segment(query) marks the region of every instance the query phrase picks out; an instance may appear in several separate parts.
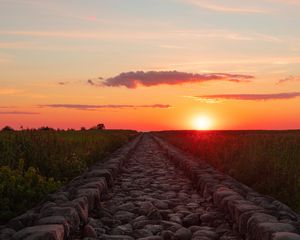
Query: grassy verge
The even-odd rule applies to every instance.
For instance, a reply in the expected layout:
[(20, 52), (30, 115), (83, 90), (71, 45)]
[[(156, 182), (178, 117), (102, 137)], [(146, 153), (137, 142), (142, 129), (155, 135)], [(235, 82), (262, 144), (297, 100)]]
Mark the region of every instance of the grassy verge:
[(270, 195), (280, 200), (288, 205), (298, 212), (300, 211), (300, 131), (168, 131), (155, 133), (159, 136), (178, 147), (206, 161), (221, 171), (230, 175), (261, 193)]
[(136, 131), (110, 130), (67, 131), (55, 131), (51, 130), (45, 131), (29, 130), (23, 131), (0, 131), (0, 138), (0, 223), (4, 223), (11, 218), (19, 214), (38, 203), (45, 195), (56, 190), (65, 182), (78, 175), (90, 165), (102, 159), (107, 155), (128, 141), (136, 135)]

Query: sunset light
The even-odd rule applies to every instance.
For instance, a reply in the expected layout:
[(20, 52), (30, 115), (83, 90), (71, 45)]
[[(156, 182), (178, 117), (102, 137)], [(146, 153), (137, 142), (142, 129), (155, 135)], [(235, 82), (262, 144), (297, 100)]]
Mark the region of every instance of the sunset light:
[(63, 240), (106, 239), (176, 239), (180, 240), (211, 239), (300, 240), (300, 63), (300, 0), (89, 0), (0, 0), (0, 239), (30, 240), (49, 239)]
[(210, 117), (206, 116), (200, 116), (196, 117), (193, 121), (194, 128), (197, 130), (210, 130), (212, 126), (212, 121)]
[(26, 128), (37, 128), (43, 125), (61, 129), (89, 127), (101, 122), (105, 123), (107, 128), (120, 129), (132, 129), (144, 131), (172, 129), (221, 129), (225, 130), (240, 129), (300, 129), (300, 35), (299, 0), (249, 0), (243, 1), (221, 0), (189, 0), (149, 1), (128, 0), (118, 1), (91, 1), (89, 5), (79, 1), (55, 0), (0, 0), (0, 129), (8, 125), (15, 129)]

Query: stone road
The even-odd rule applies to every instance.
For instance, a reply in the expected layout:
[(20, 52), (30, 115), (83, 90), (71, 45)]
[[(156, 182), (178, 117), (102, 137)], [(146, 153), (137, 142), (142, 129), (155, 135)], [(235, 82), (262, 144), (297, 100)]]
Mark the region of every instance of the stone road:
[(115, 181), (114, 185), (104, 197), (101, 203), (101, 209), (93, 213), (89, 220), (89, 224), (85, 228), (82, 235), (77, 238), (91, 237), (110, 240), (115, 239), (123, 240), (140, 239), (146, 239), (150, 240), (167, 239), (187, 240), (192, 239), (211, 240), (215, 239), (226, 240), (242, 239), (235, 229), (236, 228), (225, 214), (213, 205), (211, 201), (204, 198), (198, 194), (196, 189), (182, 170), (176, 168), (169, 159), (167, 159), (157, 143), (150, 136), (144, 135), (136, 150), (123, 168), (122, 173)]

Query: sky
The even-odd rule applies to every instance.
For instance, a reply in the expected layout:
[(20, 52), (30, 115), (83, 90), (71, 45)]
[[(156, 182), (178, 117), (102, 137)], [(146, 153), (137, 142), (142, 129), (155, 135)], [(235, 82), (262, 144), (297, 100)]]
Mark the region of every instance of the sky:
[(90, 127), (102, 122), (109, 128), (147, 130), (182, 129), (300, 129), (300, 1), (296, 0), (158, 0), (71, 0), (0, 0), (0, 127), (9, 125), (15, 128), (47, 126), (58, 128), (71, 128)]

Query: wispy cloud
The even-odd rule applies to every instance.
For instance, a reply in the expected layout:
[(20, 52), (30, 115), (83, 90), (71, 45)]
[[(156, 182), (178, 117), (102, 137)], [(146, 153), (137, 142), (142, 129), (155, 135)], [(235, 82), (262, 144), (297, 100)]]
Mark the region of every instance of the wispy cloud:
[(37, 115), (41, 113), (35, 112), (19, 111), (0, 111), (0, 115)]
[(59, 85), (66, 85), (70, 82), (63, 81), (58, 82)]
[(188, 83), (197, 83), (216, 80), (222, 81), (241, 82), (248, 82), (255, 78), (253, 77), (255, 76), (239, 74), (219, 73), (211, 73), (197, 74), (184, 72), (172, 71), (151, 71), (147, 72), (141, 71), (135, 72), (125, 72), (111, 78), (109, 78), (102, 82), (102, 85), (107, 86), (115, 87), (122, 86), (133, 89), (138, 87), (139, 85), (148, 87), (153, 86), (164, 84), (170, 85), (174, 85)]
[[(155, 40), (159, 39), (170, 40), (186, 38), (190, 39), (193, 38), (197, 39), (200, 38), (211, 38), (240, 41), (259, 41), (278, 42), (282, 40), (282, 39), (275, 36), (269, 35), (263, 33), (251, 32), (235, 31), (227, 29), (196, 29), (177, 29), (179, 28), (171, 29), (171, 28), (167, 31), (156, 30), (142, 31), (107, 31), (103, 32), (91, 31), (41, 31), (19, 30), (0, 30), (0, 35), (9, 36), (17, 36), (50, 38), (94, 40), (120, 40), (124, 41), (129, 40)], [(57, 46), (44, 46), (34, 42), (0, 42), (0, 48), (9, 49), (48, 49), (50, 50)], [(165, 48), (181, 48), (181, 46), (165, 44), (158, 46)], [(72, 46), (67, 48), (72, 49)]]
[(97, 77), (99, 78), (88, 79), (86, 82), (88, 85), (95, 86), (101, 86), (101, 80), (103, 80), (103, 77)]
[(218, 3), (212, 3), (212, 1), (194, 0), (182, 0), (182, 2), (188, 3), (203, 9), (206, 9), (212, 11), (228, 13), (248, 14), (264, 14), (269, 13), (269, 11), (265, 9), (249, 7), (234, 7), (222, 5)]
[(19, 94), (24, 92), (24, 90), (9, 88), (0, 88), (0, 95), (12, 95)]
[(284, 4), (295, 5), (299, 5), (300, 4), (299, 0), (267, 0), (267, 2), (273, 2), (274, 3), (275, 2)]
[[(130, 40), (137, 39), (135, 40), (148, 39), (157, 39), (163, 37), (163, 32), (155, 32), (157, 31), (151, 32), (152, 31), (146, 32), (137, 31), (131, 32), (109, 31), (103, 32), (71, 31), (34, 31), (12, 30), (0, 30), (0, 35), (16, 36), (37, 37), (55, 38), (78, 39), (82, 39), (105, 40), (119, 39), (124, 40)], [(18, 47), (22, 47), (22, 44), (16, 45)]]
[(291, 99), (295, 98), (300, 97), (300, 92), (290, 92), (286, 93), (281, 93), (261, 94), (226, 94), (206, 95), (195, 96), (192, 98), (195, 98), (199, 100), (211, 102), (213, 101), (226, 100), (239, 100), (254, 101), (258, 101), (277, 100)]
[(167, 104), (161, 104), (141, 105), (137, 105), (117, 104), (97, 105), (76, 104), (46, 104), (44, 105), (37, 105), (40, 107), (59, 108), (64, 108), (80, 110), (88, 110), (107, 109), (129, 109), (148, 108), (157, 108), (166, 109), (171, 108), (171, 106)]
[(285, 77), (285, 78), (281, 79), (276, 83), (278, 84), (282, 84), (288, 82), (296, 82), (300, 81), (300, 77), (290, 76), (289, 77)]

